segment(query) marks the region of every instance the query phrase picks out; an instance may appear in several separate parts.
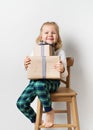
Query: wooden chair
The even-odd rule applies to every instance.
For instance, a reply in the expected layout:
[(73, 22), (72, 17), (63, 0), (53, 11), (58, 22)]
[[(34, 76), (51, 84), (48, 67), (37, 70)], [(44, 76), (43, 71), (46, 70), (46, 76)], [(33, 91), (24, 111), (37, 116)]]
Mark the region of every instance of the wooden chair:
[[(55, 124), (50, 128), (68, 128), (68, 130), (80, 130), (79, 123), (78, 115), (77, 104), (76, 97), (77, 93), (73, 90), (70, 87), (70, 67), (73, 66), (74, 60), (73, 58), (69, 57), (67, 57), (67, 65), (68, 75), (66, 79), (67, 80), (62, 80), (62, 81), (65, 85), (65, 87), (61, 86), (61, 88), (60, 86), (57, 92), (51, 94), (51, 98), (53, 102), (66, 102), (66, 110), (54, 110), (56, 114), (57, 113), (66, 113), (67, 115), (67, 123), (65, 124)], [(42, 119), (43, 109), (41, 102), (40, 102), (38, 98), (37, 107), (37, 115), (35, 127), (35, 130), (42, 130), (40, 129), (45, 127), (40, 124)]]

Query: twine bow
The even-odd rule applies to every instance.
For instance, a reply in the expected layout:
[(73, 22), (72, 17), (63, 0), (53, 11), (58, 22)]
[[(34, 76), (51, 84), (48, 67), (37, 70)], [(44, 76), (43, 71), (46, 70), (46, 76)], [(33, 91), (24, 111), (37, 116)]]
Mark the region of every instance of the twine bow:
[(39, 42), (39, 45), (49, 45), (53, 47), (56, 45), (54, 43), (52, 44), (45, 42)]

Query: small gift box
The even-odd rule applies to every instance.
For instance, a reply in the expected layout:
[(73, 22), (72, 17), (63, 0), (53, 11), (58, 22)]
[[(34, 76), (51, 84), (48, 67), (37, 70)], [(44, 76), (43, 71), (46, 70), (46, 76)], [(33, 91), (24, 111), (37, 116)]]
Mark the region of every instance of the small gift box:
[(41, 43), (35, 45), (34, 52), (34, 56), (52, 56), (54, 52), (54, 46), (53, 48), (52, 44), (45, 43), (41, 42)]

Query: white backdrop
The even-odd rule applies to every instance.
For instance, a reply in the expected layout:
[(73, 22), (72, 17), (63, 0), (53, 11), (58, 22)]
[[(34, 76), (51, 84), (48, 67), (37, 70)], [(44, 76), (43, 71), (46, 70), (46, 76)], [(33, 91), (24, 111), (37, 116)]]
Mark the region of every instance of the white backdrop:
[[(24, 57), (30, 53), (33, 47), (35, 40), (39, 33), (39, 30), (43, 22), (49, 21), (53, 21), (57, 22), (60, 27), (60, 31), (63, 42), (63, 47), (65, 51), (67, 56), (73, 56), (75, 61), (74, 67), (73, 67), (71, 75), (71, 83), (72, 87), (76, 90), (78, 94), (77, 98), (78, 104), (79, 117), (81, 130), (93, 130), (93, 100), (92, 102), (93, 96), (93, 57), (92, 59), (93, 51), (92, 47), (93, 41), (93, 0), (46, 0), (48, 1), (42, 0), (2, 0), (0, 3), (0, 129), (5, 130), (9, 129), (10, 130), (29, 130), (34, 129), (34, 125), (30, 123), (28, 119), (23, 116), (19, 111), (16, 106), (16, 101), (19, 96), (27, 84), (28, 82), (24, 68), (23, 63)], [(36, 99), (32, 106), (36, 108)]]

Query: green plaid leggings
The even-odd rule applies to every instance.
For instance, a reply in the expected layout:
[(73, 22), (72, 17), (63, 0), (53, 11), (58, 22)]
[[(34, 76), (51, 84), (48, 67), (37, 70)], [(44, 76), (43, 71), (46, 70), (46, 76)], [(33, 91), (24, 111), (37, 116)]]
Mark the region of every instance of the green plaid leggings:
[(51, 111), (52, 109), (52, 104), (50, 96), (50, 93), (52, 93), (56, 91), (60, 84), (60, 81), (58, 80), (51, 80), (43, 79), (41, 80), (30, 80), (29, 84), (24, 91), (23, 91), (16, 104), (20, 111), (33, 123), (36, 121), (36, 114), (34, 110), (31, 106), (31, 104), (35, 98), (37, 95), (40, 100), (45, 110), (45, 112)]

